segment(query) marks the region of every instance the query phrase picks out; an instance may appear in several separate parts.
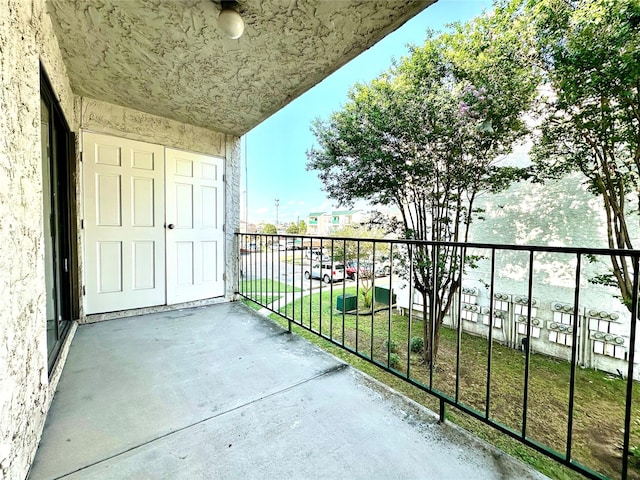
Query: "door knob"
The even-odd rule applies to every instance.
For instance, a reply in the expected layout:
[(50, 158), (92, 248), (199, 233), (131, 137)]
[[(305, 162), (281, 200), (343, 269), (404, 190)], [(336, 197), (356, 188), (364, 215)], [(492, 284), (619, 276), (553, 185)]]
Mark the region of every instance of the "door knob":
[(173, 224), (168, 224), (168, 229), (174, 229), (175, 227), (175, 225)]

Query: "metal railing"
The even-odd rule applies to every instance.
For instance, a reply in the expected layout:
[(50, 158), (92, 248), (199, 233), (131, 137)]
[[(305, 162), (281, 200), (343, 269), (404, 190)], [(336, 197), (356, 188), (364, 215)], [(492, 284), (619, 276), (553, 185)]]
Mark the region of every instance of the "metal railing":
[[(635, 355), (640, 251), (369, 239), (283, 235), (236, 234), (240, 275), (237, 294), (287, 319), (290, 332), (294, 323), (438, 398), (441, 422), (447, 417), (447, 404), (590, 478), (631, 478), (640, 474), (635, 462), (636, 445), (640, 444), (640, 423), (632, 418), (632, 407), (640, 407), (640, 399), (635, 399), (633, 387), (639, 373), (634, 370)], [(602, 279), (613, 255), (629, 270), (633, 295), (622, 303), (618, 297), (620, 292)], [(603, 404), (600, 392), (611, 391), (619, 401)]]

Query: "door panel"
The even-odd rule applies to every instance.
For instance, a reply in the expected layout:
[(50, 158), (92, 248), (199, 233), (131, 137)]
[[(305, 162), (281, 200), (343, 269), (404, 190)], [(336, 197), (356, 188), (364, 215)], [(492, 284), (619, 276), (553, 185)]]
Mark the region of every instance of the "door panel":
[(129, 309), (165, 304), (164, 187), (164, 148), (156, 145), (103, 135), (84, 133), (83, 138), (85, 222), (86, 293), (85, 310), (87, 314)]
[(98, 281), (97, 292), (101, 294), (120, 292), (123, 290), (122, 279), (122, 242), (110, 241), (104, 242), (99, 240), (96, 244), (98, 269), (97, 276)]
[(221, 174), (223, 170), (223, 159), (189, 152), (166, 149), (166, 224), (175, 227), (166, 229), (167, 267), (167, 303), (172, 304), (224, 295), (224, 282), (222, 276), (224, 268), (223, 247), (224, 232), (221, 222), (223, 215), (223, 180)]

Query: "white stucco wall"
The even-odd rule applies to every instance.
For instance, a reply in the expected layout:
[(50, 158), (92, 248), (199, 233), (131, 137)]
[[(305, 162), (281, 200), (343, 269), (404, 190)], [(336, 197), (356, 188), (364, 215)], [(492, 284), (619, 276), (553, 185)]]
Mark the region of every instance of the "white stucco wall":
[[(560, 180), (549, 182), (544, 185), (525, 183), (516, 184), (501, 194), (486, 196), (479, 204), (486, 209), (485, 220), (473, 224), (471, 241), (503, 244), (540, 245), (575, 247), (607, 248), (606, 221), (601, 198), (587, 192), (582, 175), (572, 174)], [(549, 323), (554, 320), (553, 305), (560, 303), (574, 305), (576, 255), (542, 253), (534, 255), (534, 269), (533, 297), (538, 301), (536, 318), (541, 321), (542, 329), (539, 339), (532, 339), (532, 348), (568, 360), (571, 348), (549, 342)], [(607, 273), (611, 268), (609, 257), (601, 256), (593, 263), (582, 257), (579, 304), (583, 313), (592, 309), (612, 313), (618, 316), (611, 329), (628, 338), (630, 332), (630, 311), (620, 302), (618, 289), (595, 284), (589, 280), (598, 274)], [(515, 296), (527, 296), (528, 278), (528, 255), (524, 252), (503, 252), (497, 254), (496, 277), (493, 290)], [(618, 369), (626, 373), (626, 362), (607, 356), (594, 353), (592, 342), (585, 340), (590, 336), (589, 323), (584, 314), (581, 332), (585, 339), (580, 357), (580, 364), (616, 373)], [(489, 262), (480, 262), (478, 269), (469, 271), (467, 286), (478, 288), (478, 304), (489, 306), (489, 290), (484, 286), (490, 277)], [(637, 221), (630, 216), (631, 236), (637, 241), (639, 231)], [(487, 330), (478, 325), (469, 325), (470, 329)], [(512, 338), (518, 343), (523, 336), (513, 334)], [(633, 376), (640, 379), (640, 372), (636, 371)]]
[[(471, 229), (471, 242), (504, 245), (528, 245), (566, 247), (608, 248), (605, 216), (600, 198), (587, 192), (582, 175), (572, 174), (562, 179), (544, 184), (518, 183), (497, 195), (483, 195), (475, 206), (485, 208), (484, 219), (475, 221)], [(490, 249), (467, 251), (468, 255), (481, 255), (486, 258), (477, 262), (477, 268), (466, 268), (463, 287), (477, 290), (473, 304), (488, 312), (491, 302), (489, 285), (493, 283), (494, 293), (506, 294), (509, 310), (504, 312), (501, 328), (494, 328), (493, 338), (518, 349), (524, 336), (518, 333), (515, 318), (516, 297), (528, 297), (529, 253), (496, 249), (495, 277), (491, 283)], [(630, 329), (630, 312), (621, 302), (616, 288), (597, 285), (590, 281), (595, 275), (606, 273), (612, 268), (609, 257), (600, 255), (594, 263), (583, 256), (581, 266), (579, 308), (581, 341), (578, 353), (580, 365), (615, 373), (619, 370), (626, 375), (627, 361), (594, 352), (593, 323), (588, 314), (591, 310), (613, 314), (617, 317), (610, 327), (614, 337), (620, 336), (626, 338), (624, 346), (628, 352)], [(576, 255), (545, 252), (534, 254), (532, 298), (536, 300), (536, 318), (540, 326), (539, 337), (531, 340), (532, 350), (567, 360), (571, 357), (571, 347), (549, 341), (550, 333), (558, 330), (549, 328), (555, 321), (554, 308), (555, 304), (574, 305)], [(484, 337), (488, 337), (488, 314), (476, 321), (463, 321), (464, 330)], [(408, 289), (398, 282), (398, 306), (409, 309)], [(634, 244), (638, 246), (639, 228), (637, 218), (630, 216), (629, 225)], [(637, 360), (633, 378), (640, 379), (640, 367)], [(457, 319), (457, 305), (451, 309)], [(636, 349), (640, 346), (637, 338)]]
[(74, 125), (74, 100), (50, 21), (45, 12), (44, 0), (24, 1), (0, 0), (0, 130), (0, 243), (2, 250), (0, 257), (0, 400), (0, 479), (24, 479), (33, 458), (58, 375), (47, 378), (47, 363), (43, 231), (42, 222), (42, 188), (40, 122), (40, 60), (44, 66), (70, 125)]

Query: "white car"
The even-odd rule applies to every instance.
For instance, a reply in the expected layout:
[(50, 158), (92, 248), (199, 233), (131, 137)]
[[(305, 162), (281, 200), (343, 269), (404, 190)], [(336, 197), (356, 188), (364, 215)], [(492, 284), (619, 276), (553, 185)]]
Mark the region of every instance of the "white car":
[(305, 250), (304, 256), (306, 259), (310, 259), (318, 261), (326, 261), (331, 259), (327, 254), (326, 249), (313, 248)]
[(315, 278), (321, 279), (326, 283), (333, 282), (339, 280), (344, 280), (345, 276), (345, 268), (343, 264), (317, 263), (312, 266), (311, 270), (305, 270), (304, 275), (306, 279)]

